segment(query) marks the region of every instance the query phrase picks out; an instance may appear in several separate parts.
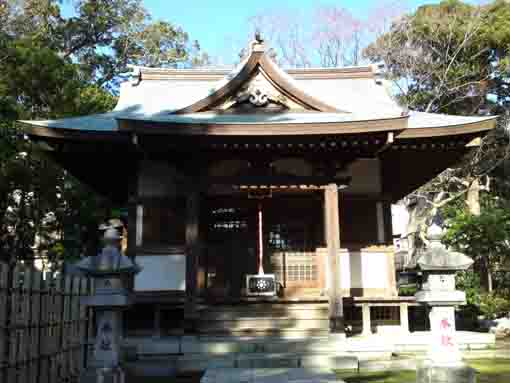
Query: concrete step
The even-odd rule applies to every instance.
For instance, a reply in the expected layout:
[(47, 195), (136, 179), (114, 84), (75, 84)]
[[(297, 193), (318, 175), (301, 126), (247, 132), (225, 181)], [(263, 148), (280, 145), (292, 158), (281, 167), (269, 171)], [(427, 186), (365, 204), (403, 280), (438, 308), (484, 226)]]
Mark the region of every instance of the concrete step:
[(300, 338), (306, 336), (325, 336), (329, 333), (329, 329), (323, 328), (308, 328), (302, 329), (290, 328), (282, 329), (273, 327), (269, 328), (259, 328), (230, 329), (226, 328), (206, 330), (204, 331), (198, 330), (201, 335), (235, 336), (238, 337), (269, 337), (276, 336), (288, 338)]
[(233, 331), (239, 331), (265, 329), (281, 329), (285, 330), (290, 329), (300, 330), (313, 329), (329, 329), (329, 318), (311, 319), (279, 318), (237, 318), (239, 319), (222, 321), (214, 320), (202, 321), (197, 325), (201, 331), (221, 330), (226, 329)]
[(231, 368), (220, 368), (216, 369), (208, 369), (202, 378), (202, 382), (213, 383), (237, 383), (241, 382), (262, 383), (288, 383), (292, 382), (337, 383), (342, 383), (343, 381), (337, 378), (334, 372), (328, 371), (319, 371), (302, 368), (287, 368), (253, 369)]
[(217, 355), (245, 353), (259, 353), (263, 352), (272, 353), (281, 353), (288, 352), (298, 353), (309, 352), (313, 353), (336, 352), (342, 351), (345, 347), (345, 342), (332, 341), (328, 336), (284, 339), (280, 337), (265, 337), (261, 339), (257, 339), (242, 337), (217, 337), (213, 336), (209, 337), (192, 337), (174, 338), (143, 338), (139, 339), (133, 338), (126, 339), (124, 342), (124, 348), (130, 350), (130, 354), (146, 357), (185, 354), (200, 354)]
[(235, 341), (231, 338), (221, 339), (202, 339), (195, 341), (186, 341), (182, 343), (181, 349), (183, 354), (192, 353), (224, 354), (233, 353), (279, 353), (292, 352), (296, 353), (311, 352), (332, 352), (341, 350), (337, 343), (329, 341), (327, 337), (314, 337), (306, 339), (288, 339), (284, 340), (280, 339), (265, 338), (265, 340), (241, 339)]
[(218, 308), (207, 310), (200, 312), (200, 320), (234, 320), (240, 318), (289, 318), (300, 319), (327, 318), (330, 316), (327, 308), (294, 309), (290, 310), (282, 307), (276, 307), (278, 308), (259, 310), (253, 309), (249, 310), (245, 309), (240, 310), (227, 308), (223, 309), (218, 309)]
[(210, 368), (306, 368), (320, 370), (343, 369), (348, 369), (357, 370), (359, 363), (357, 356), (342, 354), (320, 353), (308, 353), (304, 354), (288, 353), (241, 353), (239, 354), (229, 354), (218, 356), (213, 356), (202, 354), (187, 354), (177, 357), (176, 365), (179, 371), (198, 371)]

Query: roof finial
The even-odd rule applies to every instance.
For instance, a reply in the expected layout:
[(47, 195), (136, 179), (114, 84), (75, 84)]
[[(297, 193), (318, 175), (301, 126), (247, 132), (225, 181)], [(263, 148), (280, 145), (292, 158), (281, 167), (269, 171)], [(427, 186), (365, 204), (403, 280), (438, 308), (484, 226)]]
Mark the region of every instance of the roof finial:
[(263, 40), (261, 32), (259, 28), (256, 28), (254, 37), (256, 42), (260, 44), (261, 44), (264, 42), (264, 38)]

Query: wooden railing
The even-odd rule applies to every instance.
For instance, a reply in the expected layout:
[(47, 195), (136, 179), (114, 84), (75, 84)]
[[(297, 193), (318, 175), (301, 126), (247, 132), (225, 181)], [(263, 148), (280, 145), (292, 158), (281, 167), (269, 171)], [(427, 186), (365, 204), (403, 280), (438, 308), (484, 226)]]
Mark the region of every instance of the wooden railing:
[(35, 268), (21, 265), (10, 266), (0, 262), (0, 383), (53, 383), (78, 382), (80, 375), (87, 363), (88, 340), (92, 332), (89, 312), (80, 302), (80, 298), (91, 293), (91, 280), (69, 276), (46, 276)]

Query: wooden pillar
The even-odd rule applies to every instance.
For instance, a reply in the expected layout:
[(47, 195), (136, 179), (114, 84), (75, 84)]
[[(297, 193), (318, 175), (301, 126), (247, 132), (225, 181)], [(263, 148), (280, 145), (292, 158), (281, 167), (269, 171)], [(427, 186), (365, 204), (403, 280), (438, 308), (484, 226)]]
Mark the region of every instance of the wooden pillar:
[(186, 252), (186, 293), (185, 318), (193, 320), (196, 319), (197, 314), (196, 310), (197, 288), (198, 283), (197, 279), (199, 254), (200, 250), (199, 235), (199, 213), (200, 195), (199, 190), (192, 190), (188, 195), (186, 203), (186, 225), (185, 230)]
[(408, 308), (408, 304), (406, 303), (402, 303), (399, 305), (400, 309), (400, 325), (402, 332), (407, 333), (409, 333), (409, 327)]
[(140, 246), (138, 238), (139, 234), (137, 233), (138, 229), (137, 214), (137, 206), (139, 198), (138, 184), (139, 174), (139, 165), (137, 160), (133, 166), (133, 172), (128, 183), (128, 211), (127, 234), (127, 242), (126, 255), (131, 258), (135, 258), (137, 246)]
[(363, 303), (362, 306), (362, 335), (367, 336), (372, 334), (371, 325), (371, 308), (369, 304), (370, 303)]
[(339, 206), (338, 189), (337, 184), (328, 184), (325, 189), (324, 193), (325, 205), (324, 203), (325, 213), (325, 225), (326, 243), (328, 251), (329, 284), (329, 313), (331, 324), (331, 331), (337, 333), (344, 333), (343, 314), (343, 306), (342, 297), (340, 289), (339, 260), (340, 240)]
[(377, 201), (376, 204), (376, 209), (377, 231), (377, 240), (378, 244), (384, 244), (386, 243), (386, 239), (384, 210), (384, 206), (382, 201)]

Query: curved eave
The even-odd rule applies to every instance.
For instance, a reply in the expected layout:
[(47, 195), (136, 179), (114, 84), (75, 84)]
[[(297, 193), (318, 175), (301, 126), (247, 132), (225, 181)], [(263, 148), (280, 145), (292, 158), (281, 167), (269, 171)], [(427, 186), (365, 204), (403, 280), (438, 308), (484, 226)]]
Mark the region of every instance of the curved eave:
[(248, 123), (183, 123), (150, 121), (118, 118), (120, 130), (146, 134), (189, 135), (216, 136), (290, 136), (335, 135), (380, 132), (392, 132), (405, 130), (407, 117), (403, 117), (375, 120), (332, 122), (286, 123), (276, 123), (266, 122), (258, 124)]
[(23, 127), (24, 133), (31, 137), (39, 137), (47, 139), (65, 140), (88, 141), (99, 141), (103, 142), (107, 141), (120, 143), (129, 142), (129, 137), (123, 133), (118, 131), (105, 131), (83, 130), (70, 128), (50, 127), (35, 125), (30, 122), (24, 121), (17, 121)]
[(397, 140), (410, 139), (429, 138), (451, 136), (479, 133), (485, 133), (495, 128), (497, 116), (492, 116), (481, 119), (477, 121), (453, 125), (451, 124), (443, 126), (419, 127), (408, 128), (397, 136)]
[(215, 105), (230, 95), (235, 93), (243, 84), (248, 81), (258, 66), (267, 78), (267, 79), (284, 94), (291, 99), (311, 110), (323, 112), (346, 113), (314, 97), (307, 94), (301, 89), (288, 79), (286, 74), (277, 67), (266, 54), (262, 44), (254, 44), (251, 54), (244, 64), (241, 69), (237, 71), (233, 77), (222, 86), (206, 97), (186, 107), (179, 109), (171, 114), (187, 114), (201, 112)]

